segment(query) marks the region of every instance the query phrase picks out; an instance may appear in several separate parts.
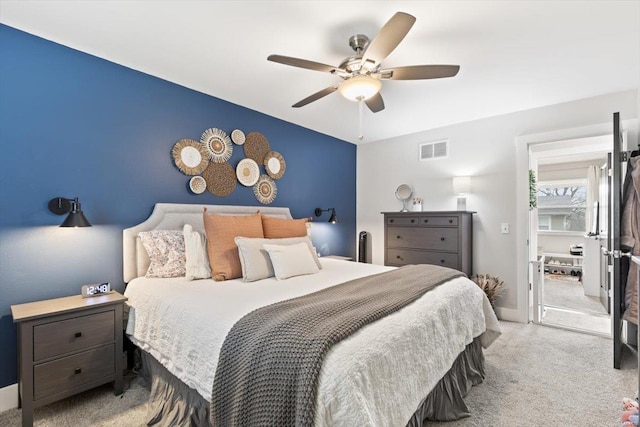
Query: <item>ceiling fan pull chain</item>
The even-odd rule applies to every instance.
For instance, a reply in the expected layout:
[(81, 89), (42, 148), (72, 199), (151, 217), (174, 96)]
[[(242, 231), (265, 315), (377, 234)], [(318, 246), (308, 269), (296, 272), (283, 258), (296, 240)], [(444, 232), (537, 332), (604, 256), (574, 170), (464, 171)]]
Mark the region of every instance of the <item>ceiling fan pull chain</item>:
[(363, 141), (363, 101), (362, 97), (358, 100), (359, 120), (359, 128), (358, 139)]

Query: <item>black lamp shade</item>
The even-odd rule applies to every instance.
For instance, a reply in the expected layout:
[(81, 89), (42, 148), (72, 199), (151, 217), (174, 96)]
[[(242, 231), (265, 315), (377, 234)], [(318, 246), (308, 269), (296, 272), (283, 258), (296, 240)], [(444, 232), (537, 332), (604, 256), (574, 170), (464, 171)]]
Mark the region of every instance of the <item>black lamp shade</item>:
[(71, 211), (64, 221), (59, 227), (89, 227), (92, 225), (88, 221), (84, 215), (82, 211)]
[(337, 217), (335, 211), (336, 210), (332, 208), (331, 211), (331, 215), (328, 222), (333, 223), (331, 224), (336, 224), (338, 222)]
[(69, 213), (64, 222), (59, 226), (64, 227), (90, 227), (91, 225), (82, 212), (81, 205), (77, 197), (73, 199), (58, 197), (50, 200), (48, 206), (50, 211), (58, 215), (63, 215)]

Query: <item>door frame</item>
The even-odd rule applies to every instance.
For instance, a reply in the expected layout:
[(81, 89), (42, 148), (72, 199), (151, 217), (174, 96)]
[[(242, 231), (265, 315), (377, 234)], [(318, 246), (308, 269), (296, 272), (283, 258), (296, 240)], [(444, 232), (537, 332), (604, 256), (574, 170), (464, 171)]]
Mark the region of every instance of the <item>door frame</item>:
[[(611, 121), (600, 124), (559, 130), (535, 134), (519, 136), (515, 138), (516, 152), (516, 216), (517, 220), (516, 229), (516, 262), (517, 266), (516, 305), (516, 309), (501, 308), (500, 312), (505, 318), (523, 323), (531, 322), (529, 307), (529, 287), (530, 282), (529, 271), (530, 267), (529, 240), (529, 151), (531, 146), (544, 143), (610, 135), (613, 134)], [(620, 120), (624, 130), (637, 129), (638, 119)], [(628, 136), (624, 142), (628, 141)]]

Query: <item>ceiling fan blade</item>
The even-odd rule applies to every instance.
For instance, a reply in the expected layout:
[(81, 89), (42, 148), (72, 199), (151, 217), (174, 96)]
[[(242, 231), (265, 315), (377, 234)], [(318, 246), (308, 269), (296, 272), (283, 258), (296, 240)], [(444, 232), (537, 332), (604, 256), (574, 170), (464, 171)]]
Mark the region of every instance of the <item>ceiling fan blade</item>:
[(393, 51), (404, 38), (415, 22), (416, 18), (406, 13), (401, 12), (397, 12), (381, 29), (377, 35), (373, 38), (364, 52), (362, 57), (361, 66), (367, 69), (372, 69), (377, 65)]
[(306, 105), (328, 95), (334, 92), (338, 89), (339, 85), (333, 85), (313, 94), (291, 106), (294, 108), (298, 108)]
[(398, 67), (381, 70), (379, 73), (381, 79), (400, 80), (410, 80), (431, 79), (451, 77), (455, 76), (461, 67), (458, 65), (418, 65), (416, 66), (412, 66)]
[(290, 57), (279, 55), (270, 55), (267, 59), (271, 61), (283, 64), (317, 71), (325, 72), (334, 73), (341, 70), (339, 68), (324, 64), (312, 61), (302, 59), (298, 58)]
[(376, 113), (384, 109), (385, 107), (383, 99), (379, 92), (376, 94), (369, 98), (364, 101), (368, 108), (374, 113)]

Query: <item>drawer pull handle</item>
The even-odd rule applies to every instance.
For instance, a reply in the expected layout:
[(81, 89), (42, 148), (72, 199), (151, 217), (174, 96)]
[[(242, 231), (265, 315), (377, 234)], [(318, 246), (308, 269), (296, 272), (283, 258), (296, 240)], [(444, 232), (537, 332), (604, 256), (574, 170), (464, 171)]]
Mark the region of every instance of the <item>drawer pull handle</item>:
[(413, 219), (411, 219), (411, 223), (414, 223), (416, 221)]
[(397, 239), (399, 239), (402, 237), (398, 235), (397, 237), (396, 235)]
[(445, 237), (441, 237), (440, 239), (441, 241), (445, 241)]
[(81, 373), (82, 371), (82, 369), (80, 368), (75, 368), (74, 373), (75, 375), (76, 373), (76, 375)]
[(76, 338), (78, 338), (82, 336), (82, 332), (76, 332), (75, 335)]
[(445, 260), (443, 259), (441, 259), (441, 263), (445, 263)]
[(395, 221), (392, 219), (390, 219), (389, 222), (392, 223)]
[(451, 220), (450, 218), (449, 223), (452, 224), (453, 222), (452, 218)]
[(425, 219), (424, 222), (427, 223), (429, 222), (428, 219)]
[(396, 258), (400, 260), (404, 259), (400, 256), (398, 254)]

